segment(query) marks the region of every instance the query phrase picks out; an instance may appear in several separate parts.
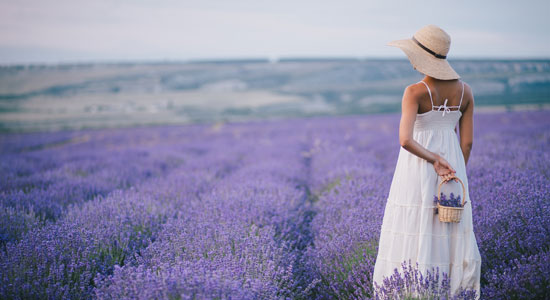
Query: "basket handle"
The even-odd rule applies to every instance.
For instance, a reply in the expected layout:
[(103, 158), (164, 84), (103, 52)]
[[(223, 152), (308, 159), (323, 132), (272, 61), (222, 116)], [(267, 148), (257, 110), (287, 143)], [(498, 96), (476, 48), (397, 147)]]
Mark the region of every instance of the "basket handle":
[(456, 176), (454, 176), (450, 178), (446, 181), (441, 181), (438, 186), (438, 190), (437, 194), (438, 202), (440, 201), (441, 193), (441, 188), (442, 186), (445, 182), (450, 181), (454, 179), (457, 179), (462, 186), (463, 194), (462, 206), (466, 205), (465, 204), (465, 187), (461, 179)]

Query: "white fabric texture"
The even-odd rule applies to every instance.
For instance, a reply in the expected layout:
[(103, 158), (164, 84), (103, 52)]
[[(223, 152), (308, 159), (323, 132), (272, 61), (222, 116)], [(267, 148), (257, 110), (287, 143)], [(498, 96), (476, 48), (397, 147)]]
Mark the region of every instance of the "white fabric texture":
[[(410, 260), (413, 267), (417, 262), (423, 275), (427, 269), (439, 267), (439, 271), (449, 274), (453, 296), (460, 288), (476, 289), (479, 297), (480, 289), (480, 279), (481, 259), (472, 224), (472, 209), (468, 191), (468, 183), (464, 158), (459, 144), (458, 137), (454, 129), (462, 114), (459, 110), (449, 111), (443, 115), (432, 107), (431, 111), (417, 115), (414, 125), (413, 139), (431, 151), (437, 153), (446, 159), (456, 171), (456, 176), (462, 180), (466, 189), (466, 202), (460, 223), (441, 223), (435, 213), (434, 199), (440, 180), (432, 164), (402, 148), (400, 150), (385, 209), (379, 242), (379, 247), (372, 280), (382, 286), (383, 278), (392, 275), (395, 268), (401, 271), (401, 263)], [(454, 194), (462, 194), (462, 189), (457, 189)]]

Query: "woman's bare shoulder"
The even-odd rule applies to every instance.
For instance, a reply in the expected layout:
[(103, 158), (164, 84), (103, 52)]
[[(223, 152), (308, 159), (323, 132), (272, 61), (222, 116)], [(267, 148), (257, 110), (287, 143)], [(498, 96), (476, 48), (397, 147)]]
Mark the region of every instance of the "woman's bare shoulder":
[(405, 87), (403, 101), (407, 100), (411, 101), (412, 100), (416, 101), (429, 97), (428, 91), (426, 87), (421, 82), (417, 82), (409, 85)]
[(428, 93), (427, 89), (424, 84), (420, 83), (422, 82), (417, 82), (415, 83), (409, 84), (409, 85), (405, 87), (405, 91), (409, 91), (415, 93), (421, 93), (425, 92), (426, 94)]

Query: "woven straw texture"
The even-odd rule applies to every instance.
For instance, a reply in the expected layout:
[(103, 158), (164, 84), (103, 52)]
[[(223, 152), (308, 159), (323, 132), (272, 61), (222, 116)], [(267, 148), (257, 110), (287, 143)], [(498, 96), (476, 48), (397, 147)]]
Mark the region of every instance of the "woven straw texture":
[[(455, 70), (454, 70), (446, 59), (436, 57), (425, 50), (411, 39), (392, 40), (388, 45), (400, 48), (404, 52), (415, 69), (424, 74), (442, 80), (451, 80), (461, 78)], [(440, 55), (446, 56), (450, 50), (451, 38), (446, 32), (437, 26), (433, 25), (427, 25), (419, 30), (414, 34), (414, 38), (424, 46), (434, 52)]]
[[(456, 223), (460, 222), (461, 217), (465, 202), (465, 187), (462, 181), (457, 177), (453, 177), (448, 181), (455, 179), (460, 183), (461, 183), (463, 192), (462, 195), (462, 207), (453, 207), (443, 206), (438, 203), (437, 207), (438, 207), (439, 220), (442, 222), (452, 222)], [(439, 202), (441, 195), (441, 188), (445, 181), (442, 181), (438, 187), (438, 194), (437, 192), (438, 202)]]

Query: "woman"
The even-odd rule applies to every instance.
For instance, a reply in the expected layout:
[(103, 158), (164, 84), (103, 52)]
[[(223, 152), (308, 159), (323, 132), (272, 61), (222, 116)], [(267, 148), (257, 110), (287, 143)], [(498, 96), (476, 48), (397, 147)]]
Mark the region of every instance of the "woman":
[[(439, 271), (447, 273), (450, 277), (451, 293), (455, 294), (460, 288), (475, 289), (479, 298), (481, 259), (472, 225), (472, 210), (468, 192), (468, 182), (466, 172), (466, 167), (472, 146), (474, 98), (470, 87), (459, 79), (460, 77), (447, 62), (446, 56), (450, 48), (450, 36), (438, 26), (428, 25), (417, 31), (411, 39), (393, 41), (388, 45), (398, 47), (404, 51), (414, 68), (425, 75), (424, 79), (405, 88), (402, 103), (402, 114), (399, 130), (399, 138), (401, 146), (385, 209), (373, 279), (378, 285), (382, 285), (384, 277), (390, 277), (396, 267), (399, 271), (402, 263), (411, 261), (413, 266), (418, 263), (421, 273), (439, 266)], [(435, 213), (434, 199), (440, 180), (449, 181), (455, 176), (463, 181), (466, 191), (464, 196), (466, 203), (459, 223), (441, 223)], [(456, 128), (459, 124), (460, 139), (457, 138)]]

